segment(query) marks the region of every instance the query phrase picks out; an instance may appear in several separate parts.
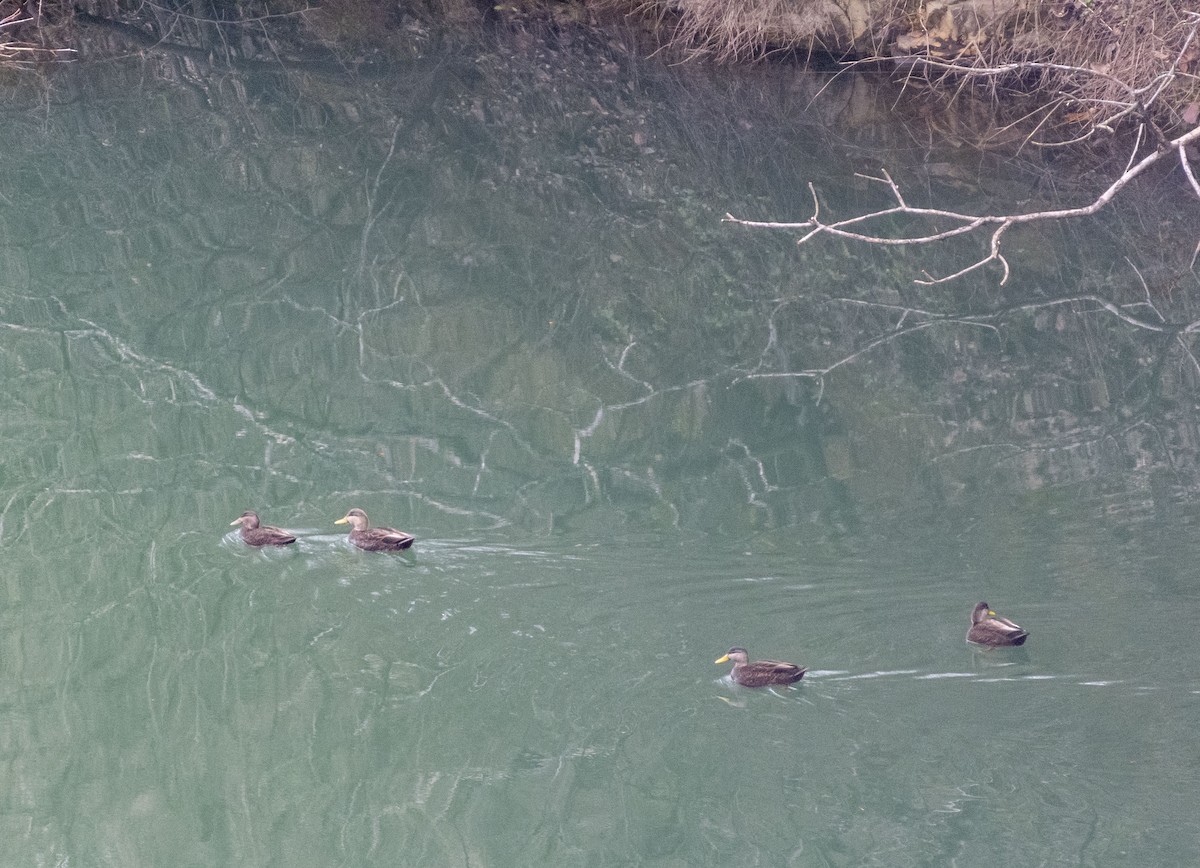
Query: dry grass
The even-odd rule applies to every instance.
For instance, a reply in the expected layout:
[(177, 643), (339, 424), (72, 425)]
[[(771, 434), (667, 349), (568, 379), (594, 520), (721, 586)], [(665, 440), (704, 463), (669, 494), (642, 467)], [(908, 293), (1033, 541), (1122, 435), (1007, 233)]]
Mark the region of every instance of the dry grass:
[(1021, 28), (1031, 35), (1027, 39), (1013, 38), (1009, 61), (1041, 61), (1063, 66), (1063, 70), (1047, 68), (1037, 86), (1064, 95), (1065, 118), (1079, 125), (1107, 124), (1126, 104), (1140, 104), (1132, 115), (1137, 120), (1151, 120), (1168, 130), (1196, 123), (1195, 108), (1200, 98), (1200, 39), (1195, 38), (1198, 20), (1192, 0), (1064, 0), (1032, 27)]
[(868, 23), (852, 20), (836, 0), (742, 0), (677, 0), (644, 0), (638, 6), (638, 13), (653, 20), (667, 33), (671, 48), (691, 57), (710, 57), (722, 62), (757, 59), (776, 51), (829, 54), (837, 54), (837, 40), (842, 42)]
[(1026, 138), (1043, 145), (1073, 144), (1125, 125), (1140, 124), (1160, 140), (1196, 125), (1200, 111), (1200, 16), (1189, 12), (1179, 0), (1061, 0), (1018, 13), (993, 28), (986, 43), (971, 43), (947, 57), (924, 55), (904, 59), (909, 82), (919, 82), (944, 99), (952, 99), (965, 91), (998, 97), (1001, 91), (1021, 93), (1033, 98), (1037, 104), (1014, 126), (1036, 131)]
[(55, 47), (61, 45), (70, 26), (72, 16), (69, 4), (62, 2), (27, 4), (14, 0), (0, 0), (0, 64), (13, 69), (48, 61), (70, 59), (75, 52), (71, 49)]

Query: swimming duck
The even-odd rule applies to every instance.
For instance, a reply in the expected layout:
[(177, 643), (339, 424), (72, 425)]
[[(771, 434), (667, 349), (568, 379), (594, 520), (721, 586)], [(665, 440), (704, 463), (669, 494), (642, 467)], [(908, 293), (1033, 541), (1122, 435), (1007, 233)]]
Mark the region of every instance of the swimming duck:
[(409, 548), (416, 539), (413, 535), (389, 527), (369, 527), (368, 518), (365, 512), (358, 508), (352, 508), (343, 518), (336, 520), (335, 524), (352, 524), (352, 529), (348, 537), (353, 544), (367, 551), (401, 551)]
[(230, 523), (230, 526), (241, 525), (240, 535), (244, 542), (253, 546), (262, 546), (266, 545), (283, 546), (296, 542), (296, 537), (277, 527), (268, 525), (260, 525), (260, 519), (256, 512), (247, 510), (237, 519)]
[(733, 647), (714, 663), (719, 664), (733, 660), (734, 665), (729, 675), (732, 681), (745, 687), (761, 687), (775, 685), (788, 685), (799, 681), (807, 671), (805, 667), (801, 667), (791, 663), (768, 660), (748, 662), (748, 651), (740, 647)]
[(986, 602), (980, 602), (974, 607), (971, 617), (971, 626), (966, 635), (967, 641), (976, 644), (990, 646), (1021, 646), (1029, 636), (1028, 632), (1009, 619), (999, 616), (991, 610)]

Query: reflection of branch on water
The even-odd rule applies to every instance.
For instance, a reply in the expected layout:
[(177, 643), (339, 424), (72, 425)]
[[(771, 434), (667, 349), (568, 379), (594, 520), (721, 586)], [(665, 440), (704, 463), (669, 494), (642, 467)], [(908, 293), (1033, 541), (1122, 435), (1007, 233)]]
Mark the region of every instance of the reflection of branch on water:
[(895, 330), (869, 340), (866, 345), (824, 367), (797, 371), (773, 372), (753, 372), (734, 378), (733, 383), (752, 380), (773, 379), (809, 379), (817, 382), (819, 389), (816, 403), (819, 403), (823, 394), (825, 378), (839, 368), (849, 364), (877, 347), (909, 334), (921, 331), (936, 325), (955, 323), (997, 330), (993, 325), (972, 320), (953, 317), (940, 317), (911, 326), (899, 328), (905, 317), (902, 317)]
[[(761, 488), (762, 493), (769, 493), (778, 490), (778, 486), (770, 482), (763, 461), (752, 453), (748, 445), (738, 438), (731, 438), (728, 442), (727, 446), (734, 446), (742, 450), (744, 457), (754, 465)], [(730, 459), (730, 463), (735, 467), (747, 490), (747, 501), (750, 506), (762, 509), (768, 508), (768, 504), (763, 501), (750, 475), (736, 462)]]
[[(1092, 292), (1065, 297), (1011, 305), (999, 310), (983, 313), (956, 313), (944, 314), (910, 306), (851, 298), (834, 298), (832, 302), (893, 312), (900, 315), (890, 330), (871, 338), (859, 348), (822, 367), (790, 371), (761, 371), (764, 357), (777, 342), (776, 316), (791, 300), (781, 302), (772, 313), (768, 323), (768, 338), (756, 369), (735, 378), (733, 382), (767, 379), (810, 379), (818, 382), (822, 389), (824, 378), (838, 369), (859, 359), (873, 350), (898, 339), (940, 325), (957, 325), (987, 329), (999, 333), (998, 323), (1011, 315), (1066, 305), (1089, 304), (1095, 307), (1078, 310), (1080, 314), (1106, 312), (1124, 323), (1149, 332), (1173, 336), (1200, 373), (1200, 365), (1183, 338), (1200, 330), (1200, 320), (1176, 323), (1167, 322), (1151, 300), (1121, 306)], [(1154, 321), (1134, 316), (1129, 309), (1147, 306), (1159, 319)], [(913, 319), (919, 320), (910, 326), (904, 324)]]
[(575, 428), (572, 463), (579, 465), (583, 441), (593, 436), (610, 412), (618, 412), (644, 404), (655, 399), (672, 393), (700, 388), (709, 385), (709, 379), (699, 379), (676, 385), (658, 388), (646, 381), (637, 378), (624, 368), (630, 351), (638, 344), (634, 341), (629, 343), (622, 351), (616, 364), (607, 355), (603, 358), (608, 366), (625, 378), (641, 386), (647, 392), (643, 396), (627, 401), (611, 404), (601, 404), (597, 409), (590, 424), (582, 428)]

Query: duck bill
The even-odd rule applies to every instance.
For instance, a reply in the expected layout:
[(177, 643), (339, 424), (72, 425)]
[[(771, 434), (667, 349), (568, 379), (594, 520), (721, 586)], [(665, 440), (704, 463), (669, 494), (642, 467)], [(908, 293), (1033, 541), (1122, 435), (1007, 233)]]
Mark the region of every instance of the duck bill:
[(716, 664), (722, 664), (728, 662), (730, 659), (728, 655), (724, 655), (713, 662)]
[(333, 523), (336, 525), (348, 524), (349, 520), (346, 516), (337, 520)]
[(240, 518), (235, 520), (230, 523), (230, 526), (235, 526), (241, 524), (243, 520), (244, 519)]

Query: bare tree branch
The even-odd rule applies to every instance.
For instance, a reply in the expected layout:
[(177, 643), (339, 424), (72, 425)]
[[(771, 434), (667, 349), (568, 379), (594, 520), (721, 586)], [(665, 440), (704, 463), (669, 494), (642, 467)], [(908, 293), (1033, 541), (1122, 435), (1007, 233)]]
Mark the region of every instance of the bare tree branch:
[(1186, 176), (1194, 192), (1200, 198), (1200, 186), (1193, 171), (1184, 147), (1179, 147), (1178, 152), (1181, 165)]
[[(974, 215), (946, 209), (910, 206), (905, 200), (901, 190), (885, 169), (879, 176), (857, 175), (865, 179), (886, 185), (897, 202), (895, 206), (827, 223), (821, 218), (819, 201), (814, 185), (808, 184), (814, 203), (813, 215), (801, 223), (750, 221), (726, 214), (722, 221), (757, 228), (789, 229), (804, 232), (796, 243), (803, 244), (820, 235), (825, 234), (873, 245), (890, 246), (911, 246), (926, 245), (969, 234), (987, 226), (994, 226), (987, 255), (952, 274), (915, 280), (917, 284), (932, 285), (952, 281), (995, 261), (1003, 267), (1002, 286), (1011, 272), (999, 246), (1004, 233), (1012, 226), (1045, 221), (1053, 221), (1093, 215), (1103, 208), (1122, 190), (1148, 169), (1173, 152), (1180, 154), (1186, 171), (1190, 172), (1186, 159), (1185, 147), (1200, 140), (1200, 125), (1135, 161), (1136, 149), (1131, 155), (1130, 165), (1093, 202), (1082, 206), (1014, 214), (992, 214)], [(895, 238), (857, 228), (895, 215), (904, 215), (928, 220), (939, 219), (959, 224), (950, 229)], [(1200, 199), (1200, 184), (1195, 191)]]

